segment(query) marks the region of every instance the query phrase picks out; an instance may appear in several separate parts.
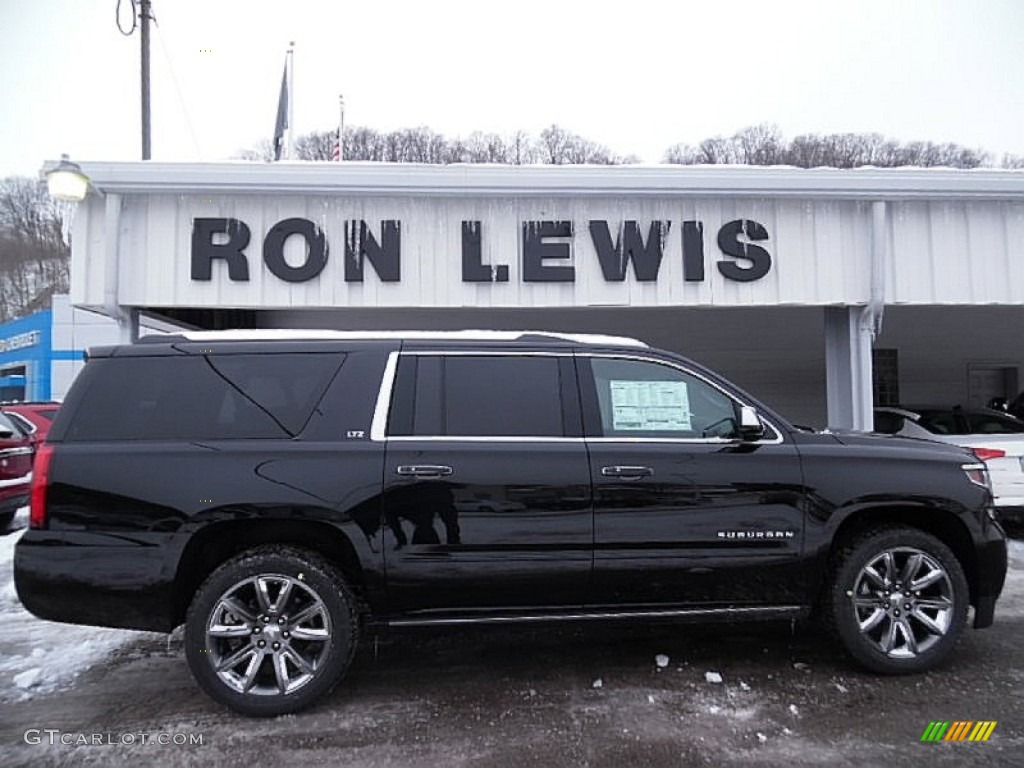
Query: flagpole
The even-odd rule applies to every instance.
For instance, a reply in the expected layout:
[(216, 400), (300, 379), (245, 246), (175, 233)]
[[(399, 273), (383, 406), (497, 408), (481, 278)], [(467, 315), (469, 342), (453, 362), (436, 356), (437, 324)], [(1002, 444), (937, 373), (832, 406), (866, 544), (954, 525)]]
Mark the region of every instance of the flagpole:
[(295, 41), (290, 41), (287, 58), (288, 62), (288, 137), (286, 147), (286, 159), (290, 160), (294, 159), (294, 138), (295, 134), (294, 123), (294, 102), (295, 98), (294, 83), (294, 53)]
[(345, 107), (343, 95), (339, 95), (339, 119), (338, 142), (338, 146), (337, 159), (339, 162), (344, 160), (344, 152), (343, 145), (345, 118)]
[(273, 138), (273, 161), (290, 158), (291, 130), (292, 98), (290, 76), (292, 52), (290, 47), (286, 54), (285, 65), (283, 70), (276, 114)]

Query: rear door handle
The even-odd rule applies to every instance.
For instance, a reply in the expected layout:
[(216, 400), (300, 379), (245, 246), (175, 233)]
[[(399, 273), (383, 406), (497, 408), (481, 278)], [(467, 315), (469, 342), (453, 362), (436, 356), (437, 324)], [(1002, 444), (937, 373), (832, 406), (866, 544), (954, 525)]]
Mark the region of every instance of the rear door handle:
[(439, 477), (451, 475), (453, 472), (453, 468), (445, 465), (399, 465), (396, 470), (397, 474), (402, 476), (425, 477)]
[(640, 479), (638, 478), (653, 476), (654, 472), (653, 468), (645, 466), (614, 465), (612, 466), (606, 466), (601, 469), (601, 475), (608, 477), (614, 477), (630, 479)]

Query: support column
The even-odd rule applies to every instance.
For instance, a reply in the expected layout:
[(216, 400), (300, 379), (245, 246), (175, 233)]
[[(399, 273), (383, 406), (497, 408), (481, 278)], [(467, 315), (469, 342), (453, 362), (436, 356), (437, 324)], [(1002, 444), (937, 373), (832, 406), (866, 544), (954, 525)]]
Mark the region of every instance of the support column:
[(124, 345), (136, 342), (139, 337), (139, 313), (136, 308), (120, 305), (120, 235), (122, 204), (121, 194), (108, 193), (104, 200), (105, 209), (104, 228), (105, 245), (104, 252), (104, 313), (117, 322), (119, 329), (119, 342)]
[(119, 328), (120, 344), (131, 344), (139, 341), (139, 310), (131, 307), (119, 307), (120, 311), (117, 318)]
[(826, 307), (824, 311), (825, 327), (828, 427), (834, 429), (873, 430), (872, 337), (872, 325), (873, 321), (866, 307)]

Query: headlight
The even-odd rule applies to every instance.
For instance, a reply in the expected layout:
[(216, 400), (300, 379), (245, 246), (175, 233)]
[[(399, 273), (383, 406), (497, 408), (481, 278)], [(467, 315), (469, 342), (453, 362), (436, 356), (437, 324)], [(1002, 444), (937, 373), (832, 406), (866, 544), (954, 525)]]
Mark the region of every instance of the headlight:
[(975, 463), (963, 464), (961, 468), (965, 473), (969, 481), (974, 484), (986, 489), (991, 493), (992, 489), (988, 472), (985, 463)]

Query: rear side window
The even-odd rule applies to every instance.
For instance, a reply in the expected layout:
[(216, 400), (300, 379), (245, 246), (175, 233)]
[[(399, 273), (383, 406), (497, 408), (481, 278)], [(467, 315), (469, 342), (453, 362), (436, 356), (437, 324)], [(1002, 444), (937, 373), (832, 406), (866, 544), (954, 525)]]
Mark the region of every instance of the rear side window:
[(0, 412), (0, 429), (12, 432), (14, 437), (22, 437), (27, 435), (28, 431), (12, 417)]
[(554, 356), (472, 355), (406, 355), (400, 362), (389, 429), (391, 436), (512, 437), (563, 437), (566, 433), (561, 394), (562, 378), (560, 359)]
[(68, 441), (166, 440), (202, 440), (293, 437), (302, 430), (342, 362), (342, 354), (288, 354), (238, 355), (99, 359), (88, 364), (101, 367), (90, 376), (88, 387), (77, 406), (64, 438)]
[(975, 434), (1019, 434), (1024, 433), (1024, 423), (1016, 418), (998, 413), (980, 412), (972, 412), (967, 415), (970, 425), (970, 433)]
[(967, 434), (970, 430), (967, 423), (961, 413), (941, 411), (922, 411), (918, 423), (932, 434), (955, 435)]

